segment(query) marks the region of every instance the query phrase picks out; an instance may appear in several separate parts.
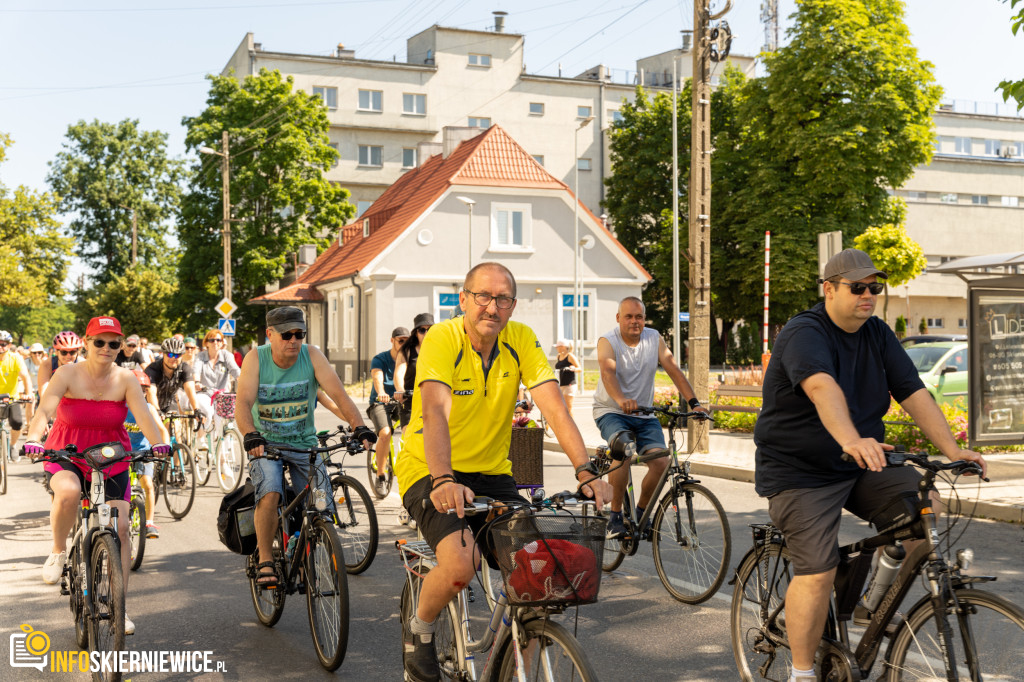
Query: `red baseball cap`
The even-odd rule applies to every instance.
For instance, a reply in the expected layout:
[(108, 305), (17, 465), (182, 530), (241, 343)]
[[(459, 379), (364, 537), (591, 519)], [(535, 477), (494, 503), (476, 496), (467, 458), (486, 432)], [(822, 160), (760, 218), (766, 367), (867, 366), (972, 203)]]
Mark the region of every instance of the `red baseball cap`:
[(95, 336), (104, 333), (114, 333), (124, 337), (119, 321), (115, 318), (111, 317), (94, 317), (89, 321), (86, 331), (86, 336)]

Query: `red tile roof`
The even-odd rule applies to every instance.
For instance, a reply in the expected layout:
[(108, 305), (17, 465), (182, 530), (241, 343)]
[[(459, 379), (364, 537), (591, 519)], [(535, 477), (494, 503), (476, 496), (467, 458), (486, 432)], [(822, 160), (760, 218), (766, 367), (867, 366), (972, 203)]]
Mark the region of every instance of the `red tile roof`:
[(253, 301), (270, 302), (314, 302), (323, 300), (323, 295), (316, 289), (315, 285), (307, 282), (296, 282), (276, 291), (269, 293), (253, 299)]
[[(494, 125), (475, 137), (461, 142), (446, 159), (440, 154), (431, 157), (420, 166), (405, 173), (381, 195), (359, 219), (343, 228), (341, 243), (335, 241), (298, 279), (296, 283), (277, 292), (254, 298), (252, 302), (273, 301), (301, 301), (322, 300), (322, 296), (315, 289), (315, 285), (341, 279), (355, 274), (374, 259), (453, 185), (472, 185), (496, 187), (519, 187), (533, 189), (560, 189), (572, 193), (568, 186), (550, 174), (498, 125)], [(581, 207), (599, 227), (611, 236), (602, 223), (582, 202)], [(646, 277), (651, 277), (625, 248), (618, 246)], [(369, 237), (363, 237), (363, 220), (369, 220)], [(299, 290), (300, 285), (308, 285), (309, 291)], [(314, 295), (318, 298), (305, 298)]]

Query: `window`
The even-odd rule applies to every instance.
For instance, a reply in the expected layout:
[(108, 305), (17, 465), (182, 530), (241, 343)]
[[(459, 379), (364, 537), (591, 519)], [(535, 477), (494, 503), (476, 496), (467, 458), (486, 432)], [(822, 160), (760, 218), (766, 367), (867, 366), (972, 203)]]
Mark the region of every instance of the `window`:
[(532, 157), (539, 165), (543, 166), (544, 164), (544, 155), (532, 155)]
[(966, 329), (968, 325), (967, 323), (967, 319), (965, 318), (958, 318), (958, 328), (962, 329)]
[(417, 115), (426, 115), (426, 94), (403, 93), (403, 113)]
[[(336, 154), (334, 158), (331, 163), (331, 168), (338, 167), (339, 163), (340, 156)], [(339, 151), (339, 147), (338, 143), (329, 143), (328, 146), (332, 148), (336, 153)]]
[(349, 289), (344, 292), (343, 297), (343, 347), (347, 349), (355, 348), (355, 294), (353, 290)]
[(531, 102), (529, 105), (529, 114), (532, 115), (542, 116), (545, 112), (545, 107), (544, 103), (535, 102)]
[(491, 125), (491, 119), (482, 117), (468, 117), (468, 126), (470, 127), (489, 128)]
[(369, 237), (370, 233), (370, 221), (368, 218), (364, 218), (362, 222), (363, 232), (363, 238)]
[(620, 110), (610, 109), (607, 113), (608, 120), (613, 124), (619, 123), (624, 120), (624, 116)]
[(984, 141), (985, 145), (985, 156), (1000, 156), (1000, 152), (1003, 145), (1000, 140), (987, 139)]
[(329, 295), (329, 322), (328, 345), (330, 349), (338, 349), (338, 337), (337, 328), (338, 320), (337, 316), (338, 308), (338, 301), (337, 294), (333, 293)]
[(402, 167), (407, 169), (416, 167), (417, 163), (417, 148), (403, 148), (402, 153)]
[(955, 193), (944, 193), (940, 195), (940, 201), (943, 203), (951, 203), (953, 204), (958, 203), (958, 195)]
[(943, 318), (927, 318), (927, 325), (929, 329), (938, 328), (944, 328)]
[(926, 201), (928, 193), (923, 191), (907, 191), (907, 198), (912, 200), (921, 201)]
[(972, 142), (970, 137), (954, 137), (954, 145), (955, 153), (960, 154), (966, 154), (968, 155), (972, 153)]
[(972, 195), (972, 204), (979, 205), (988, 205), (988, 196), (982, 195)]
[(588, 117), (592, 115), (592, 106), (583, 106), (581, 105), (577, 107), (577, 118), (584, 118)]
[(517, 251), (529, 248), (531, 244), (531, 206), (527, 204), (492, 204), (491, 239), (490, 249), (500, 251)]
[(577, 169), (581, 171), (588, 171), (592, 170), (591, 159), (587, 158), (581, 158), (577, 160)]
[(337, 109), (337, 88), (333, 87), (313, 86), (313, 95), (320, 98), (329, 109)]
[(356, 202), (357, 209), (357, 213), (356, 217), (359, 217), (369, 209), (373, 202), (371, 201), (362, 200)]
[[(574, 317), (576, 309), (573, 303), (574, 296), (572, 288), (559, 288), (557, 292), (558, 300), (558, 337), (575, 341), (575, 330)], [(582, 340), (584, 344), (592, 345), (594, 331), (592, 327), (593, 314), (594, 310), (591, 304), (596, 298), (594, 290), (583, 289), (581, 300), (581, 314)]]
[(491, 55), (470, 53), (468, 56), (468, 63), (470, 66), (485, 67), (491, 67)]
[(372, 90), (358, 90), (358, 109), (364, 111), (382, 112), (382, 91)]
[(363, 145), (359, 145), (359, 153), (358, 164), (361, 166), (382, 167), (382, 155), (383, 147), (379, 146)]
[(1019, 197), (1015, 196), (1001, 196), (1001, 206), (1017, 207), (1019, 204)]

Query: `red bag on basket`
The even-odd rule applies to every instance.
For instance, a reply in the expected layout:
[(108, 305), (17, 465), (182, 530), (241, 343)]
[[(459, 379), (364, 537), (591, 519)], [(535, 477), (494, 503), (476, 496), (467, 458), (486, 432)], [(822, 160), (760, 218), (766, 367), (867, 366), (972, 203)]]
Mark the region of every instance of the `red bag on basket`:
[(584, 546), (563, 539), (551, 539), (542, 542), (538, 541), (531, 542), (515, 553), (514, 558), (515, 567), (509, 576), (510, 601), (514, 603), (533, 602), (587, 602), (595, 600), (600, 582), (600, 569), (593, 551)]

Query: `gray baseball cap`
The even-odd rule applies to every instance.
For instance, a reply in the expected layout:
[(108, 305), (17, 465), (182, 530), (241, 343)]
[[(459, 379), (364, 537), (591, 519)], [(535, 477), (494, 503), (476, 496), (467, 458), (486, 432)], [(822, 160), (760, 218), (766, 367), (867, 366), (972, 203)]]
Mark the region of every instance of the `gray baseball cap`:
[(410, 333), (408, 329), (404, 327), (400, 326), (394, 329), (391, 334), (391, 338), (409, 337)]
[(303, 312), (300, 308), (292, 306), (286, 306), (268, 310), (266, 314), (266, 323), (268, 327), (272, 328), (279, 333), (295, 330), (307, 330)]
[(857, 281), (873, 275), (887, 280), (887, 274), (875, 267), (869, 255), (858, 249), (848, 248), (833, 256), (825, 265), (823, 276), (818, 282), (822, 282), (837, 277), (842, 277), (851, 281)]

